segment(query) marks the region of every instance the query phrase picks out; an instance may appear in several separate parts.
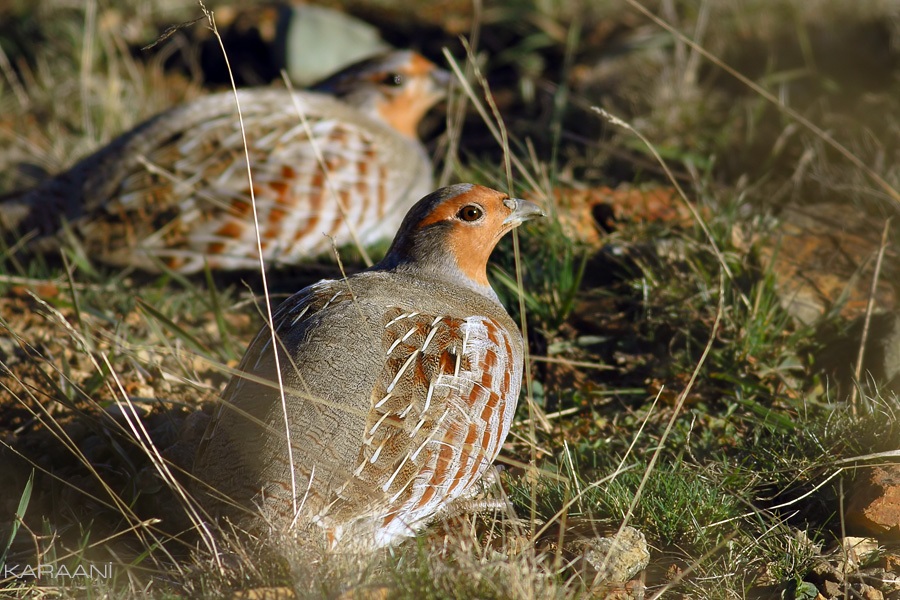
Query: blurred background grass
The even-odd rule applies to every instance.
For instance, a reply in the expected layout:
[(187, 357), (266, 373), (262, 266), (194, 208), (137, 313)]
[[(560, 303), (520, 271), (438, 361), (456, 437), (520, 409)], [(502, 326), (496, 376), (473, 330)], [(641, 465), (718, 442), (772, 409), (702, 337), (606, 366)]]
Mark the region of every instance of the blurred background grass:
[[(0, 524), (23, 523), (9, 545), (9, 560), (114, 560), (119, 576), (93, 586), (95, 596), (229, 594), (231, 590), (278, 585), (305, 597), (387, 590), (385, 597), (577, 597), (638, 591), (599, 586), (572, 558), (564, 539), (589, 537), (627, 521), (646, 534), (653, 558), (641, 581), (648, 593), (691, 598), (802, 597), (816, 564), (848, 533), (878, 537), (881, 573), (897, 572), (897, 531), (879, 532), (846, 511), (872, 489), (870, 460), (854, 458), (900, 449), (900, 336), (896, 313), (897, 227), (888, 230), (883, 271), (870, 294), (884, 223), (898, 211), (897, 196), (871, 176), (898, 188), (900, 6), (887, 0), (609, 1), (422, 2), (350, 1), (325, 4), (370, 23), (392, 45), (415, 48), (442, 65), (444, 48), (464, 63), (466, 38), (510, 135), (509, 151), (524, 165), (513, 169), (514, 192), (545, 202), (553, 218), (523, 230), (518, 264), (507, 239), (493, 258), (493, 285), (517, 319), (516, 270), (523, 276), (533, 379), (503, 456), (510, 465), (501, 478), (524, 528), (498, 516), (469, 521), (468, 536), (439, 532), (398, 549), (387, 561), (362, 559), (312, 568), (296, 548), (255, 555), (221, 570), (189, 537), (145, 520), (163, 515), (168, 496), (147, 465), (146, 448), (176, 445), (191, 412), (214, 399), (260, 320), (251, 298), (260, 291), (255, 275), (190, 279), (115, 271), (94, 263), (72, 246), (63, 263), (53, 257), (24, 264), (0, 258), (0, 425), (4, 429)], [(0, 8), (0, 194), (28, 188), (161, 109), (229, 84), (220, 48), (197, 5), (185, 1), (7, 0)], [(238, 85), (269, 85), (296, 61), (288, 51), (294, 5), (211, 3)], [(502, 148), (470, 102), (466, 111), (432, 115), (422, 130), (445, 178), (506, 187)], [(276, 277), (273, 292), (283, 295), (336, 270), (326, 260)], [(642, 7), (778, 99), (774, 105), (637, 9)], [(126, 395), (140, 408), (151, 437), (138, 443), (116, 401)], [(785, 106), (813, 122), (868, 168), (854, 164), (786, 111)], [(21, 596), (42, 592), (47, 583), (8, 579), (2, 584)], [(644, 135), (651, 145), (591, 109), (603, 107)], [(863, 340), (865, 308), (872, 297), (877, 317)], [(64, 596), (82, 593), (59, 580), (48, 586)], [(885, 598), (898, 590), (872, 582)], [(677, 181), (696, 212), (673, 190)], [(460, 130), (456, 144), (444, 131)]]

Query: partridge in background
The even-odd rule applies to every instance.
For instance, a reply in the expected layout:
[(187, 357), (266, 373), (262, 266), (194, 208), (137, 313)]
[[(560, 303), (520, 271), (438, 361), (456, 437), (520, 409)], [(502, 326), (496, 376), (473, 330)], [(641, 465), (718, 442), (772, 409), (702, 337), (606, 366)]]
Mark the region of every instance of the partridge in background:
[[(243, 89), (238, 94), (248, 147), (264, 257), (268, 262), (290, 264), (331, 249), (331, 238), (339, 245), (355, 242), (365, 245), (390, 237), (415, 201), (432, 189), (432, 165), (415, 131), (424, 114), (445, 95), (450, 75), (413, 51), (396, 51), (353, 65), (305, 92), (280, 89)], [(64, 222), (70, 226), (91, 258), (114, 265), (158, 271), (160, 263), (185, 274), (202, 270), (205, 260), (214, 270), (257, 268), (259, 264), (243, 140), (233, 92), (229, 91), (203, 97), (154, 116), (71, 168), (23, 195), (0, 202), (0, 231), (10, 247), (18, 243), (35, 252), (54, 251), (59, 245)]]
[[(501, 449), (515, 412), (523, 366), (524, 340), (486, 279), (486, 263), (499, 238), (524, 221), (543, 214), (536, 205), (481, 186), (460, 183), (428, 194), (408, 212), (385, 258), (374, 267), (342, 280), (322, 280), (287, 299), (274, 314), (278, 367), (269, 328), (260, 331), (223, 394), (223, 400), (200, 445), (192, 472), (201, 483), (196, 488), (211, 513), (239, 521), (261, 516), (268, 522), (320, 533), (328, 547), (382, 547), (416, 533), (441, 509), (475, 485)], [(277, 376), (279, 366), (284, 389), (282, 399)]]

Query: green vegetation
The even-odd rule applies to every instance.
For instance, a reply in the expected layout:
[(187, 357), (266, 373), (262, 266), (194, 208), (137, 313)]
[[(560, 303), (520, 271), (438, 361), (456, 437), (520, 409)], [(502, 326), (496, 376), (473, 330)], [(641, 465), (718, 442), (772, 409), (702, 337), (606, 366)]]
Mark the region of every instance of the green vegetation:
[[(259, 275), (154, 276), (97, 265), (72, 240), (60, 255), (24, 260), (0, 254), (0, 564), (113, 564), (114, 577), (91, 580), (87, 592), (71, 581), (0, 577), (0, 595), (75, 597), (228, 597), (234, 590), (284, 586), (301, 597), (482, 598), (573, 598), (606, 595), (564, 550), (566, 539), (631, 525), (645, 534), (651, 549), (646, 598), (805, 598), (805, 576), (846, 527), (843, 496), (877, 452), (896, 463), (900, 428), (900, 389), (854, 370), (860, 341), (834, 342), (852, 329), (850, 289), (834, 297), (811, 323), (796, 319), (782, 293), (787, 277), (778, 269), (779, 235), (784, 204), (838, 203), (849, 222), (864, 214), (877, 250), (884, 220), (897, 212), (900, 105), (896, 15), (888, 1), (556, 2), (525, 0), (500, 7), (487, 4), (474, 22), (469, 5), (459, 13), (463, 29), (477, 25), (481, 69), (506, 128), (515, 192), (545, 203), (551, 218), (524, 228), (495, 253), (490, 277), (517, 323), (525, 311), (531, 360), (516, 423), (499, 461), (507, 466), (500, 479), (513, 510), (458, 517), (391, 551), (367, 557), (320, 557), (286, 541), (267, 548), (225, 539), (218, 559), (171, 511), (179, 506), (150, 455), (175, 447), (191, 413), (214, 401), (261, 321)], [(15, 2), (0, 10), (0, 194), (27, 187), (157, 111), (205, 92), (198, 68), (183, 57), (210, 35), (197, 23), (151, 51), (139, 50), (168, 26), (202, 16), (191, 2)], [(430, 142), (454, 178), (505, 187), (504, 151), (486, 124), (493, 114), (476, 79), (467, 114), (449, 119), (463, 131), (454, 144), (438, 134)], [(465, 50), (433, 1), (401, 18), (391, 2), (345, 3), (401, 40), (419, 43), (436, 61), (445, 45), (464, 67)], [(666, 191), (658, 219), (627, 200), (610, 209), (587, 193), (622, 184)], [(311, 281), (340, 273), (331, 261), (280, 273), (270, 291), (274, 302)], [(700, 53), (710, 53), (784, 104), (775, 104)], [(874, 254), (869, 253), (853, 284), (868, 291)], [(591, 109), (596, 105), (629, 124), (622, 128)], [(895, 258), (900, 227), (893, 227), (887, 261)], [(363, 266), (351, 250), (340, 255), (350, 270)], [(642, 6), (696, 46), (641, 13)], [(428, 41), (415, 31), (441, 32)]]

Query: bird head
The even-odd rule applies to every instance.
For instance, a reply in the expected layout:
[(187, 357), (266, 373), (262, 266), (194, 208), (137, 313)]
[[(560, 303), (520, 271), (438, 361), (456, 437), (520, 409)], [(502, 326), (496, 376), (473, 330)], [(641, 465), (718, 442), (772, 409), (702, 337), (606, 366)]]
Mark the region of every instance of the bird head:
[(457, 184), (437, 190), (418, 201), (408, 212), (386, 256), (375, 268), (385, 270), (416, 271), (452, 281), (494, 297), (486, 275), (487, 262), (496, 245), (505, 234), (525, 221), (545, 215), (536, 204), (529, 201), (511, 198), (504, 193), (475, 184)]
[(445, 97), (451, 78), (450, 74), (416, 52), (399, 50), (386, 53), (354, 64), (311, 87), (310, 90), (332, 94), (365, 113), (382, 120), (407, 137), (416, 138), (418, 124), (430, 108)]

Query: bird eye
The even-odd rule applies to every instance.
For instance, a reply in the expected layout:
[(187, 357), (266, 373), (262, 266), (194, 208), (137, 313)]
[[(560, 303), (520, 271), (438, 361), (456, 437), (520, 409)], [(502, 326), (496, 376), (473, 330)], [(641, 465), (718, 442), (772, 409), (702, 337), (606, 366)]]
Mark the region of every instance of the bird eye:
[(471, 222), (478, 220), (483, 216), (483, 209), (476, 205), (466, 205), (458, 212), (457, 216), (464, 221)]
[(404, 84), (404, 79), (402, 74), (396, 73), (388, 73), (382, 77), (381, 84), (393, 87), (399, 87)]

